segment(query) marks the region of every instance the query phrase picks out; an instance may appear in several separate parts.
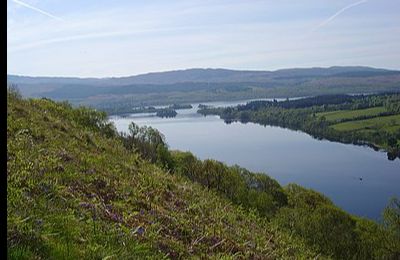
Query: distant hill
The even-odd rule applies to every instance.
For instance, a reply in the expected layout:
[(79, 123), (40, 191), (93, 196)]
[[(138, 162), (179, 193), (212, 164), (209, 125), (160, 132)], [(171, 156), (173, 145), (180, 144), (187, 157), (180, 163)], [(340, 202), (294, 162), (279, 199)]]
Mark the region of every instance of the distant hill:
[(7, 80), (19, 84), (74, 84), (104, 86), (117, 86), (135, 84), (158, 84), (156, 85), (173, 84), (187, 82), (208, 82), (212, 83), (219, 82), (264, 82), (272, 79), (293, 78), (322, 77), (347, 76), (352, 75), (365, 77), (385, 75), (399, 75), (400, 71), (389, 70), (358, 66), (350, 67), (343, 67), (335, 66), (327, 68), (306, 68), (284, 69), (273, 71), (251, 71), (239, 70), (217, 69), (203, 69), (199, 68), (191, 69), (162, 72), (156, 72), (126, 77), (96, 78), (55, 77), (34, 77), (11, 75), (7, 75)]
[(191, 102), (202, 102), (214, 100), (229, 100), (245, 98), (274, 97), (281, 97), (335, 93), (348, 93), (396, 91), (400, 90), (400, 71), (357, 66), (349, 67), (342, 67), (336, 66), (327, 68), (305, 68), (285, 69), (273, 71), (251, 71), (220, 69), (192, 69), (150, 73), (128, 77), (96, 78), (40, 77), (31, 77), (12, 75), (7, 75), (7, 82), (17, 84), (22, 94), (28, 97), (46, 97), (58, 100), (68, 100), (75, 104), (92, 105), (96, 107), (103, 106), (114, 107), (118, 105), (128, 106), (143, 105), (156, 105), (168, 102), (180, 103)]

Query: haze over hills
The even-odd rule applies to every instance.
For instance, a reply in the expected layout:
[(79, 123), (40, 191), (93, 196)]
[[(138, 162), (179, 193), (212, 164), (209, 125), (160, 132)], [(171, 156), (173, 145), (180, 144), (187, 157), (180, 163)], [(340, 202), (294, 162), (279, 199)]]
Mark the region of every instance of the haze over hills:
[(129, 107), (140, 105), (154, 105), (174, 103), (201, 102), (219, 100), (231, 100), (245, 98), (278, 97), (284, 97), (313, 95), (333, 93), (357, 93), (395, 91), (400, 91), (400, 71), (358, 66), (346, 67), (335, 66), (327, 68), (304, 68), (284, 69), (273, 71), (254, 71), (219, 69), (191, 69), (161, 72), (156, 72), (126, 77), (95, 78), (53, 77), (32, 77), (12, 75), (7, 75), (7, 82), (17, 84), (23, 96), (32, 97), (46, 97), (58, 100), (67, 100), (74, 104), (90, 105), (110, 112), (108, 108), (112, 108), (118, 112), (122, 112), (118, 106), (129, 112)]
[(296, 77), (301, 78), (308, 77), (349, 76), (351, 73), (354, 76), (373, 76), (393, 74), (400, 74), (400, 71), (375, 68), (360, 66), (347, 66), (345, 67), (337, 66), (326, 68), (302, 68), (282, 69), (273, 71), (241, 70), (202, 68), (198, 68), (160, 72), (154, 72), (132, 76), (124, 77), (90, 78), (66, 77), (38, 77), (11, 75), (7, 76), (8, 81), (12, 81), (16, 83), (29, 84), (49, 83), (66, 84), (115, 85), (140, 84), (171, 84), (187, 82), (262, 82), (266, 80), (282, 77)]

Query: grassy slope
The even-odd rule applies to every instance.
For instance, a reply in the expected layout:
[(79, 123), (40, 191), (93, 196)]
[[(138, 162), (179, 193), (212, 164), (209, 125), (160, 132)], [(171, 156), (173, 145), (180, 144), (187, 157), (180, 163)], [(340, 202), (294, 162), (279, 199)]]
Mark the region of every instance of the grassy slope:
[(334, 129), (340, 131), (352, 131), (356, 130), (358, 131), (363, 130), (376, 129), (380, 129), (388, 131), (394, 131), (400, 128), (400, 115), (394, 115), (390, 116), (382, 116), (369, 119), (352, 121), (337, 124), (330, 126)]
[(137, 154), (130, 153), (114, 138), (107, 138), (98, 131), (88, 128), (75, 118), (79, 111), (47, 100), (20, 100), (8, 95), (7, 130), (7, 230), (8, 254), (10, 259), (55, 258), (80, 259), (85, 258), (130, 259), (157, 258), (187, 258), (199, 256), (219, 258), (223, 256), (231, 257), (235, 256), (258, 259), (272, 258), (310, 258), (314, 255), (302, 243), (270, 227), (267, 222), (255, 214), (245, 211), (213, 193), (179, 176), (171, 175), (152, 165), (141, 160)]
[[(335, 130), (343, 132), (344, 131), (354, 131), (367, 132), (377, 130), (390, 132), (394, 132), (400, 129), (400, 115), (380, 116), (381, 112), (382, 114), (388, 111), (383, 107), (374, 107), (372, 108), (363, 109), (355, 110), (341, 110), (328, 112), (318, 113), (315, 115), (318, 117), (324, 116), (326, 120), (333, 123), (330, 127)], [(367, 119), (359, 119), (364, 116), (367, 117), (374, 117)], [(342, 120), (351, 120), (346, 122), (339, 122)]]
[(345, 119), (351, 119), (363, 116), (377, 116), (381, 113), (386, 112), (388, 111), (383, 107), (375, 107), (371, 108), (355, 110), (340, 110), (328, 112), (317, 113), (315, 116), (320, 117), (324, 116), (327, 121), (332, 121), (332, 122)]

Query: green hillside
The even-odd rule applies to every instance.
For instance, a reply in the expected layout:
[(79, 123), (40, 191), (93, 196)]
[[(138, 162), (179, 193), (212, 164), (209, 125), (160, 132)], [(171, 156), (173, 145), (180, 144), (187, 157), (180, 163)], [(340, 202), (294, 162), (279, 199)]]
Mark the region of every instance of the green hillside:
[(385, 107), (373, 107), (371, 108), (362, 109), (354, 110), (340, 110), (327, 112), (317, 113), (316, 115), (318, 118), (323, 117), (325, 117), (325, 120), (333, 122), (338, 121), (346, 120), (355, 119), (362, 117), (370, 117), (374, 116), (378, 117), (381, 113), (389, 112), (388, 111)]
[(152, 257), (157, 259), (165, 257), (214, 256), (270, 257), (293, 256), (311, 257), (315, 254), (305, 249), (301, 244), (282, 233), (272, 229), (264, 219), (242, 209), (202, 187), (178, 176), (169, 174), (152, 164), (140, 159), (138, 154), (127, 150), (116, 137), (107, 137), (107, 125), (97, 126), (102, 121), (101, 114), (85, 109), (73, 110), (66, 104), (58, 104), (48, 100), (20, 100), (9, 95), (7, 122), (7, 188), (8, 252), (11, 259), (54, 258), (89, 258), (100, 259), (106, 257), (110, 259)]
[(237, 259), (316, 259), (334, 258), (349, 259), (394, 258), (399, 256), (400, 248), (396, 219), (399, 215), (399, 203), (395, 199), (385, 212), (385, 226), (352, 216), (337, 208), (331, 201), (320, 194), (293, 184), (283, 188), (275, 181), (265, 175), (252, 173), (237, 167), (229, 167), (213, 160), (201, 161), (189, 153), (167, 151), (163, 138), (156, 130), (132, 125), (130, 135), (120, 136), (106, 119), (106, 114), (83, 108), (74, 109), (67, 103), (59, 103), (46, 99), (22, 99), (17, 92), (9, 90), (7, 102), (7, 246), (9, 259), (184, 259), (192, 258)]

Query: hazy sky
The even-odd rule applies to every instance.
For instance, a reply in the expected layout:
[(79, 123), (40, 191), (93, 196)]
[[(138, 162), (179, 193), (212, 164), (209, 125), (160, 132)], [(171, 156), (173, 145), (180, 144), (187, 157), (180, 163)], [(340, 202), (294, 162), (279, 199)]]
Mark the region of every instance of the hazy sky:
[(216, 68), (270, 70), (283, 68), (343, 65), (361, 65), (387, 68), (400, 69), (400, 0), (260, 0), (154, 0), (150, 1), (114, 0), (7, 0), (7, 62), (9, 74), (41, 76), (69, 76), (92, 77), (125, 76), (149, 72), (193, 68)]

